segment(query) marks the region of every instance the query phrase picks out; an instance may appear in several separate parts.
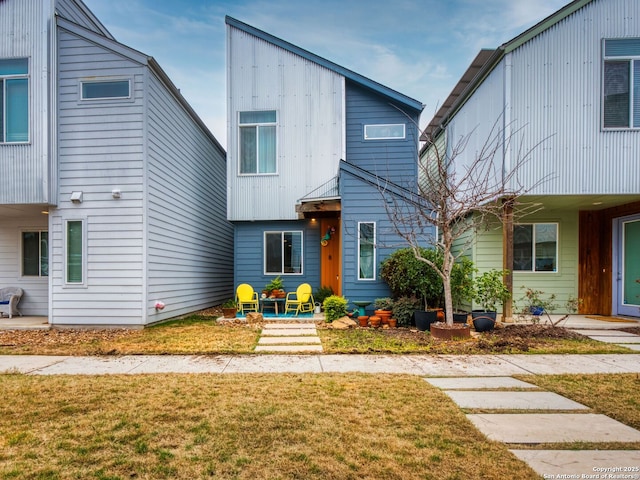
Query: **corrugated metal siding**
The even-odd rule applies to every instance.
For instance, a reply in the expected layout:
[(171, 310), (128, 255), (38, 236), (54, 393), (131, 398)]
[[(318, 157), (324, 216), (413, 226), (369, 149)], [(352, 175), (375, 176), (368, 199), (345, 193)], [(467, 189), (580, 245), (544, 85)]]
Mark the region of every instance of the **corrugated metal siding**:
[(320, 285), (320, 241), (319, 222), (305, 221), (253, 222), (239, 222), (235, 224), (235, 247), (234, 280), (236, 286), (241, 283), (250, 283), (259, 293), (276, 275), (264, 275), (264, 231), (303, 231), (303, 275), (282, 275), (285, 291), (294, 291), (300, 283), (310, 283), (315, 291)]
[[(233, 296), (233, 227), (226, 219), (226, 156), (194, 122), (154, 74), (149, 78), (148, 125), (148, 241), (147, 255), (148, 295), (146, 309), (148, 321), (155, 321), (219, 304)], [(157, 299), (167, 304), (162, 312), (156, 313), (154, 306)]]
[(29, 58), (29, 143), (20, 145), (0, 145), (0, 177), (2, 181), (0, 192), (0, 204), (36, 204), (49, 202), (48, 183), (49, 174), (48, 151), (48, 96), (49, 68), (47, 60), (48, 56), (48, 33), (47, 20), (49, 16), (49, 2), (40, 0), (11, 0), (0, 2), (0, 58)]
[[(417, 154), (418, 148), (417, 115), (407, 119), (407, 114), (391, 105), (387, 100), (366, 91), (351, 83), (347, 83), (346, 94), (346, 109), (347, 125), (346, 129), (347, 145), (347, 161), (375, 174), (389, 179), (395, 183), (409, 187), (415, 188), (417, 177)], [(364, 126), (368, 124), (405, 124), (405, 140), (364, 140)]]
[[(287, 51), (228, 26), (228, 116), (229, 120), (227, 173), (229, 198), (228, 219), (236, 220), (296, 219), (295, 204), (297, 200), (335, 176), (340, 159), (344, 154), (343, 138), (344, 124), (343, 113), (344, 81), (343, 77)], [(278, 174), (269, 176), (238, 176), (237, 112), (252, 110), (276, 110), (278, 117), (277, 136)]]
[(56, 11), (60, 16), (94, 32), (102, 35), (105, 33), (84, 10), (84, 7), (79, 6), (75, 0), (56, 0)]
[[(144, 67), (92, 42), (59, 28), (58, 34), (59, 78), (58, 107), (59, 117), (58, 142), (60, 194), (58, 208), (51, 212), (51, 241), (54, 246), (51, 258), (51, 324), (85, 324), (134, 325), (142, 323), (144, 293), (143, 289), (144, 267), (143, 261), (144, 213), (143, 207), (144, 185)], [(64, 284), (62, 221), (66, 219), (85, 219), (87, 226), (87, 288), (66, 288)], [(125, 75), (132, 78), (133, 101), (114, 101), (79, 102), (79, 79), (106, 75)], [(84, 191), (84, 202), (74, 206), (69, 200), (71, 191)], [(123, 198), (113, 199), (111, 192), (115, 188), (121, 189)]]

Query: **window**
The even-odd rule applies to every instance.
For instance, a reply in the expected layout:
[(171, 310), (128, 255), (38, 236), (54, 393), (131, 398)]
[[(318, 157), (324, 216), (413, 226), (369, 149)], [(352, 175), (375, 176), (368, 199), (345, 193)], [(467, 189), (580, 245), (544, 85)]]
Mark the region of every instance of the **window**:
[(523, 224), (514, 226), (514, 271), (557, 272), (558, 225), (550, 223), (540, 223), (538, 224)]
[(107, 99), (126, 99), (130, 98), (130, 82), (127, 78), (123, 80), (111, 80), (89, 81), (81, 81), (81, 99), (84, 100)]
[(22, 276), (36, 276), (44, 277), (48, 276), (48, 231), (26, 231), (22, 233)]
[(623, 39), (609, 39), (604, 41), (603, 88), (603, 127), (616, 129), (627, 128), (640, 128), (640, 38), (625, 38)]
[(83, 221), (79, 220), (70, 220), (66, 222), (66, 257), (65, 261), (66, 271), (66, 283), (71, 284), (83, 284), (85, 280), (84, 275), (84, 228)]
[(358, 222), (358, 273), (359, 280), (375, 280), (376, 275), (375, 268), (375, 223), (367, 222)]
[(0, 143), (24, 143), (29, 141), (28, 100), (28, 59), (1, 59), (0, 64)]
[(239, 112), (239, 144), (240, 174), (276, 174), (276, 111), (256, 111), (252, 112)]
[(265, 232), (264, 236), (265, 266), (265, 274), (302, 274), (302, 268), (303, 250), (302, 243), (303, 235), (301, 231), (282, 232)]
[(364, 125), (364, 136), (365, 140), (401, 139), (405, 138), (405, 124), (380, 124), (378, 125)]

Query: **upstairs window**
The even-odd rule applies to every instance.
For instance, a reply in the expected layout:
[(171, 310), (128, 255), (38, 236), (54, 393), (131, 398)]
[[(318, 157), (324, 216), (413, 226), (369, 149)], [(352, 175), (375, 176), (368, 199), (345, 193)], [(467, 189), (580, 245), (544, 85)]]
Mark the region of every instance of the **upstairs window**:
[(29, 109), (28, 63), (28, 59), (0, 59), (0, 143), (25, 143), (29, 141)]
[(239, 156), (240, 160), (239, 170), (240, 174), (276, 174), (276, 111), (252, 111), (252, 112), (239, 112)]
[(611, 129), (640, 128), (640, 38), (626, 38), (622, 39), (608, 39), (604, 41), (603, 88), (603, 128)]
[(364, 126), (364, 140), (397, 140), (405, 138), (405, 124), (373, 124)]
[(558, 225), (554, 223), (538, 223), (536, 224), (522, 224), (514, 226), (514, 238), (513, 253), (514, 257), (513, 266), (513, 271), (546, 272), (557, 272), (558, 246)]
[(128, 99), (131, 97), (130, 90), (130, 82), (127, 78), (120, 80), (115, 80), (81, 81), (81, 100), (112, 99)]

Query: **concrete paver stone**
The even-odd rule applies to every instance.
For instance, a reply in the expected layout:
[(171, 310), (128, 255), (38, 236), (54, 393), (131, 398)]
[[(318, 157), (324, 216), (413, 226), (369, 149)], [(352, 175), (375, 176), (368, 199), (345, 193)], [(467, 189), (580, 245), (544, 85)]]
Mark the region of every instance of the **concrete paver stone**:
[(409, 357), (403, 356), (369, 355), (323, 355), (319, 357), (323, 372), (340, 373), (358, 372), (371, 373), (416, 374), (416, 368), (411, 361)]
[(263, 331), (266, 330), (277, 329), (275, 330), (288, 329), (314, 330), (316, 330), (316, 323), (268, 323), (263, 326)]
[(586, 374), (605, 373), (619, 373), (640, 372), (639, 356), (633, 354), (623, 355), (606, 354), (598, 355), (585, 355), (573, 354), (555, 355), (551, 354), (537, 355), (529, 355), (516, 354), (512, 355), (496, 355), (501, 359), (513, 365), (521, 368), (524, 373), (541, 374), (563, 374), (582, 373)]
[(602, 479), (609, 478), (616, 478), (615, 475), (632, 475), (628, 477), (618, 477), (621, 478), (640, 478), (640, 471), (622, 471), (616, 469), (640, 466), (640, 451), (634, 450), (584, 450), (580, 451), (572, 450), (509, 450), (515, 455), (529, 465), (543, 478), (598, 478)]
[(571, 329), (580, 334), (587, 336), (616, 336), (635, 337), (640, 339), (640, 335), (637, 335), (629, 332), (625, 332), (617, 330), (593, 329)]
[(525, 413), (523, 414), (468, 414), (467, 418), (483, 433), (490, 439), (507, 443), (527, 444), (544, 443), (569, 442), (640, 442), (640, 432), (615, 420), (600, 414), (580, 413)]
[(71, 357), (59, 356), (12, 355), (0, 356), (0, 373), (20, 373), (24, 374), (36, 371), (62, 362)]
[(530, 392), (496, 391), (470, 391), (447, 390), (443, 391), (461, 408), (482, 409), (537, 410), (588, 410), (586, 406), (551, 392)]
[(225, 368), (223, 373), (321, 373), (322, 371), (318, 355), (243, 355), (241, 356), (232, 356)]
[(635, 335), (633, 336), (600, 336), (590, 335), (589, 338), (605, 343), (628, 344), (640, 344), (640, 336)]
[(510, 388), (538, 389), (536, 385), (518, 380), (511, 377), (447, 377), (445, 378), (424, 378), (427, 382), (439, 388), (449, 390), (466, 390), (487, 389)]
[(451, 376), (455, 377), (466, 376), (498, 376), (522, 374), (526, 374), (530, 372), (506, 360), (494, 355), (478, 355), (470, 356), (448, 355), (412, 355), (407, 358), (426, 376)]
[(261, 334), (262, 337), (269, 336), (289, 336), (287, 337), (296, 336), (316, 336), (318, 332), (314, 329), (269, 329), (271, 330), (263, 331)]
[(640, 351), (640, 344), (617, 344), (620, 346), (636, 351)]
[(282, 337), (277, 336), (271, 337), (261, 337), (258, 342), (258, 345), (297, 344), (321, 344), (319, 337), (309, 336)]

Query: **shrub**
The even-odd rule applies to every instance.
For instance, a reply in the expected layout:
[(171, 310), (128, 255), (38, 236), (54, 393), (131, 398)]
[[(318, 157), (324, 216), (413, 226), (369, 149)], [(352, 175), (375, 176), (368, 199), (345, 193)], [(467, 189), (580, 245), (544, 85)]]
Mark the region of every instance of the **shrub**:
[(396, 299), (393, 304), (393, 317), (396, 318), (399, 326), (411, 326), (412, 322), (412, 316), (415, 311), (423, 308), (421, 301), (414, 296), (409, 297), (405, 296)]
[(472, 261), (466, 257), (462, 257), (459, 261), (454, 264), (451, 274), (451, 287), (452, 301), (454, 308), (461, 310), (466, 301), (470, 303), (474, 295), (474, 283), (473, 274), (476, 270)]
[(503, 279), (505, 271), (493, 269), (485, 272), (480, 276), (476, 278), (475, 285), (474, 299), (482, 306), (485, 311), (496, 311), (498, 303), (503, 303), (510, 298), (510, 292), (504, 284)]
[(323, 304), (325, 299), (330, 296), (334, 294), (333, 290), (331, 286), (320, 286), (313, 295), (315, 301), (321, 304)]
[[(380, 276), (388, 284), (394, 298), (415, 296), (421, 300), (425, 307), (430, 306), (434, 307), (443, 305), (443, 283), (441, 278), (433, 268), (426, 263), (417, 259), (411, 248), (404, 248), (396, 251), (382, 262)], [(421, 248), (420, 252), (423, 257), (428, 259), (441, 267), (443, 259), (441, 253), (432, 249)]]
[(392, 310), (393, 308), (393, 301), (391, 298), (385, 297), (383, 298), (379, 298), (374, 300), (374, 305), (376, 309), (383, 310)]
[(325, 315), (326, 322), (330, 322), (347, 315), (347, 308), (348, 300), (341, 296), (331, 295), (325, 299), (323, 303)]

